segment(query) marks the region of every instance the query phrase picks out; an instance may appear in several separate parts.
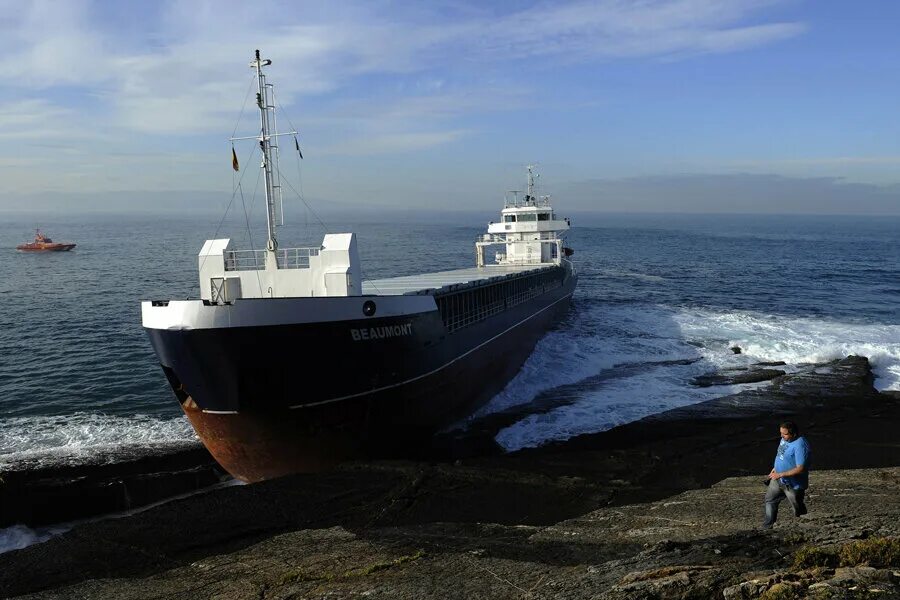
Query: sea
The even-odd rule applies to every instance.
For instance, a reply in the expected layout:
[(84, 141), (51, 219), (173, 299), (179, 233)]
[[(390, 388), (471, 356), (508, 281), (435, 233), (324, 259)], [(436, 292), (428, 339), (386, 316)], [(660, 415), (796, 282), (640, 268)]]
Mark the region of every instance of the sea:
[[(690, 382), (699, 374), (766, 361), (785, 361), (787, 371), (855, 353), (870, 358), (879, 390), (900, 390), (900, 217), (587, 214), (573, 217), (567, 243), (573, 250), (580, 278), (569, 314), (541, 340), (515, 379), (472, 419), (515, 408), (521, 418), (498, 432), (496, 440), (508, 452), (600, 431), (662, 411), (739, 391), (742, 386), (700, 388)], [(205, 238), (232, 237), (239, 248), (262, 247), (266, 228), (255, 218), (221, 219), (217, 216), (0, 214), (0, 470), (112, 461), (198, 444), (168, 385), (141, 326), (140, 301), (198, 297), (197, 253)], [(354, 222), (341, 218), (324, 224), (307, 217), (278, 230), (282, 246), (318, 245), (324, 231), (356, 231), (365, 279), (472, 266), (474, 239), (485, 231), (487, 219), (443, 215), (431, 221)], [(75, 241), (78, 247), (65, 253), (21, 253), (14, 246), (30, 239), (37, 225), (57, 241)], [(316, 373), (297, 372), (297, 387), (316, 385)]]

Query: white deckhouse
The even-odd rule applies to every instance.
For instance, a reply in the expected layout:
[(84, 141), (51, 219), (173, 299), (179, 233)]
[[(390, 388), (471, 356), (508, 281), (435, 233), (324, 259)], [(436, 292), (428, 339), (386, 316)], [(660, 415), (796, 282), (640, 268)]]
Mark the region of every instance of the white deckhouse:
[(500, 222), (490, 224), (482, 239), (476, 242), (477, 266), (485, 266), (485, 251), (488, 246), (497, 245), (505, 245), (505, 250), (496, 252), (495, 260), (498, 265), (514, 265), (559, 264), (564, 253), (561, 239), (559, 234), (569, 229), (568, 219), (558, 219), (552, 208), (549, 195), (536, 197), (534, 193), (534, 166), (530, 164), (527, 168), (528, 174), (528, 183), (524, 198), (520, 201), (518, 191), (509, 192), (513, 195), (512, 201), (507, 197)]

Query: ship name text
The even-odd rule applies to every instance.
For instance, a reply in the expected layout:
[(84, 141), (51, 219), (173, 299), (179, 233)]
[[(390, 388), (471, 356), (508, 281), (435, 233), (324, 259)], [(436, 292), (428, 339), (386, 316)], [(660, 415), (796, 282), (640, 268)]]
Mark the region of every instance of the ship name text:
[(354, 341), (381, 339), (411, 335), (412, 331), (412, 323), (406, 323), (404, 324), (355, 329), (357, 328), (350, 328), (351, 335)]

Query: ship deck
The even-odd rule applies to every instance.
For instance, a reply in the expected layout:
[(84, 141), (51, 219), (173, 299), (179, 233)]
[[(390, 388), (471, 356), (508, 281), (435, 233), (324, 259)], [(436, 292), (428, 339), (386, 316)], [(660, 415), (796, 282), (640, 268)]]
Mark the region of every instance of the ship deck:
[(425, 294), (435, 293), (484, 283), (488, 281), (499, 281), (514, 276), (529, 272), (535, 272), (553, 267), (553, 264), (527, 265), (491, 265), (416, 275), (363, 281), (362, 286), (362, 294), (367, 295), (392, 295)]

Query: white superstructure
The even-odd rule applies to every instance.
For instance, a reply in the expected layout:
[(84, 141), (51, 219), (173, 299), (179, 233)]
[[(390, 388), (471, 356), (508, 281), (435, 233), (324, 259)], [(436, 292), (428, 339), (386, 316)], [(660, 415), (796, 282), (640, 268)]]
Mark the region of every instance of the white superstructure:
[(258, 49), (250, 67), (256, 70), (258, 83), (257, 104), (260, 115), (260, 133), (256, 136), (232, 138), (232, 141), (251, 139), (257, 141), (262, 152), (261, 168), (264, 175), (267, 223), (267, 242), (265, 250), (240, 250), (232, 248), (229, 239), (206, 240), (199, 254), (199, 278), (201, 299), (216, 304), (230, 303), (239, 298), (273, 298), (343, 296), (359, 296), (362, 292), (361, 269), (354, 233), (327, 234), (319, 247), (295, 248), (279, 248), (276, 233), (276, 207), (281, 204), (281, 191), (278, 138), (283, 135), (297, 135), (296, 131), (279, 134), (276, 129), (274, 88), (267, 81), (262, 68), (271, 64), (271, 60), (261, 58)]
[(199, 254), (199, 272), (201, 299), (216, 303), (232, 302), (239, 298), (275, 298), (341, 296), (359, 296), (362, 292), (361, 272), (355, 233), (326, 234), (320, 247), (261, 250), (231, 250), (229, 239), (206, 240)]
[[(512, 192), (513, 200), (507, 198), (498, 223), (491, 223), (486, 234), (476, 242), (476, 269), (400, 278), (392, 282), (386, 280), (367, 282), (364, 288), (355, 234), (351, 233), (327, 234), (319, 247), (280, 248), (276, 236), (276, 217), (281, 200), (278, 140), (281, 135), (296, 135), (295, 131), (279, 134), (276, 130), (274, 88), (267, 81), (262, 68), (271, 64), (271, 60), (261, 59), (258, 51), (250, 67), (256, 70), (258, 82), (257, 104), (260, 115), (260, 131), (258, 135), (231, 139), (257, 141), (262, 152), (261, 168), (264, 174), (267, 224), (267, 241), (265, 250), (246, 250), (233, 248), (229, 239), (212, 239), (205, 242), (198, 256), (201, 301), (218, 305), (231, 304), (240, 298), (294, 298), (359, 296), (365, 294), (386, 295), (420, 293), (506, 274), (560, 263), (565, 254), (560, 234), (569, 229), (569, 222), (554, 215), (549, 196), (536, 197), (534, 166), (528, 166), (527, 189), (519, 201), (520, 192)], [(487, 246), (500, 246), (492, 261), (485, 260)]]
[(558, 219), (552, 208), (549, 195), (537, 197), (534, 191), (534, 166), (530, 164), (527, 168), (528, 174), (528, 185), (522, 201), (518, 200), (520, 191), (512, 191), (513, 199), (506, 198), (505, 206), (501, 213), (501, 222), (489, 224), (488, 231), (476, 244), (477, 266), (485, 266), (485, 252), (488, 246), (503, 245), (505, 250), (495, 252), (495, 260), (497, 265), (522, 265), (559, 264), (563, 254), (563, 240), (558, 236), (569, 229), (568, 219)]

